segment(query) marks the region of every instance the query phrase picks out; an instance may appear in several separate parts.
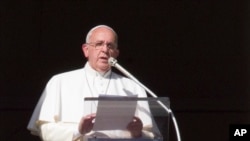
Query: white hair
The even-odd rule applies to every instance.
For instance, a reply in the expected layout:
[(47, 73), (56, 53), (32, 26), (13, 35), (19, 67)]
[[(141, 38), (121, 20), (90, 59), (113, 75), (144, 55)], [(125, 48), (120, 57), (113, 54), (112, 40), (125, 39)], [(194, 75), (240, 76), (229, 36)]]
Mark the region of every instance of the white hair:
[(116, 32), (110, 27), (106, 25), (99, 25), (94, 27), (87, 33), (87, 35), (85, 41), (87, 43), (88, 43), (91, 36), (94, 30), (98, 29), (99, 28), (106, 28), (110, 30), (114, 33), (115, 37), (115, 41), (117, 45), (118, 41), (118, 36)]

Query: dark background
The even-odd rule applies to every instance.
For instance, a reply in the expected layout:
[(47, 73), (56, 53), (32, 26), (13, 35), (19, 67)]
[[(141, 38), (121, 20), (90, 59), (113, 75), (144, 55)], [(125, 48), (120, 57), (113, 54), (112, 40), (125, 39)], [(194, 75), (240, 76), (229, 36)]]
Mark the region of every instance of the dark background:
[[(104, 1), (90, 0), (0, 0), (0, 7), (0, 88), (0, 141), (15, 140), (38, 140), (38, 138), (30, 135), (26, 128), (28, 121), (44, 87), (51, 76), (58, 73), (82, 67), (86, 61), (81, 51), (81, 46), (89, 29), (98, 24), (106, 24), (114, 28), (119, 36), (119, 45), (121, 53), (119, 58), (119, 63), (133, 74), (142, 82), (159, 96), (166, 96), (170, 98), (171, 104), (179, 125), (183, 141), (227, 141), (229, 137), (229, 124), (250, 123), (250, 107), (249, 100), (250, 86), (249, 82), (250, 44), (250, 19), (249, 15), (250, 7), (248, 0), (123, 0)], [(174, 129), (171, 124), (171, 131), (170, 138), (176, 141)]]

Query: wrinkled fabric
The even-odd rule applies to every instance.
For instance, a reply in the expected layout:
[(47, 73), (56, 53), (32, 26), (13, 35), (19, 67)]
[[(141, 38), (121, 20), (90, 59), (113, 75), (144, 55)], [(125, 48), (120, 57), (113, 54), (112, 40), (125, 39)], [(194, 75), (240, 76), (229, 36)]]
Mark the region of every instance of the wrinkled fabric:
[[(31, 132), (32, 134), (41, 136), (42, 133), (50, 134), (46, 131), (40, 131), (42, 130), (49, 129), (45, 126), (42, 128), (43, 123), (65, 123), (69, 123), (77, 125), (82, 117), (92, 111), (86, 111), (90, 107), (85, 107), (84, 102), (84, 97), (98, 97), (99, 94), (104, 94), (100, 92), (103, 92), (107, 95), (114, 95), (127, 96), (138, 95), (138, 97), (146, 97), (145, 91), (133, 81), (127, 78), (110, 71), (104, 74), (100, 74), (91, 68), (87, 62), (84, 68), (83, 68), (59, 74), (52, 77), (47, 84), (41, 96), (39, 101), (36, 106), (29, 123), (27, 127)], [(148, 104), (144, 102), (138, 102), (140, 108), (135, 115), (142, 119), (143, 125), (152, 125)], [(77, 129), (69, 128), (72, 132), (67, 134), (71, 135)], [(59, 127), (63, 129), (64, 124), (61, 124)], [(60, 135), (60, 133), (55, 133), (56, 131), (52, 133), (54, 134)], [(52, 136), (50, 135), (42, 135), (45, 136)], [(53, 127), (57, 126), (53, 124)]]

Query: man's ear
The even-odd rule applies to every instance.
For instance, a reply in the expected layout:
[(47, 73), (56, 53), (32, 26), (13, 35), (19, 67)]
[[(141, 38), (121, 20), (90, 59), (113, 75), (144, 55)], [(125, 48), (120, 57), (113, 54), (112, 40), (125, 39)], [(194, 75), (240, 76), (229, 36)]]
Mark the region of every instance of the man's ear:
[(82, 50), (84, 54), (85, 57), (88, 58), (88, 48), (87, 44), (83, 44), (82, 46)]

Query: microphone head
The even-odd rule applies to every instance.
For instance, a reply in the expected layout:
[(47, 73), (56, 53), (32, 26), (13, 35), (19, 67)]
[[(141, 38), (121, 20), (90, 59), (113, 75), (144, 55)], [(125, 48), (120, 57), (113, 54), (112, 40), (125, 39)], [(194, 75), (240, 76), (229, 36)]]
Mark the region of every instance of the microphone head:
[(108, 59), (108, 61), (109, 65), (114, 66), (116, 65), (117, 61), (115, 58), (111, 57)]

